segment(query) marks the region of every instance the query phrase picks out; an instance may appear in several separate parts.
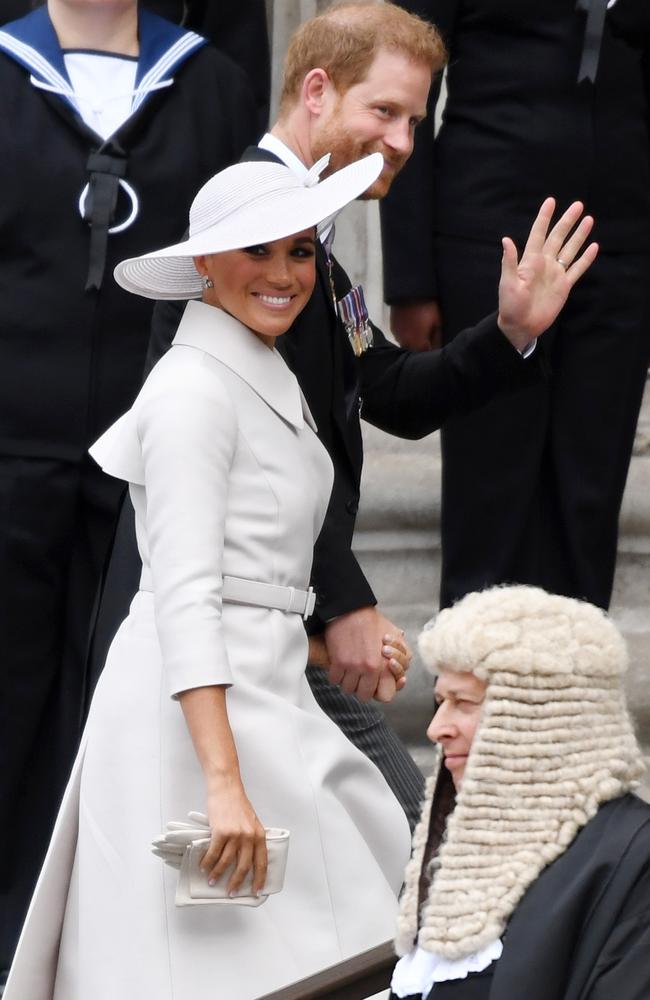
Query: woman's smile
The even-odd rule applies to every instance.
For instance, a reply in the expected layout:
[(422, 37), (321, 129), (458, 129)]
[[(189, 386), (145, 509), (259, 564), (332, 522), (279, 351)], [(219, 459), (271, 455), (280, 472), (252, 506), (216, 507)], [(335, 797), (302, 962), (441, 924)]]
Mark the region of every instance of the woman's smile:
[(289, 305), (295, 296), (291, 295), (279, 296), (266, 293), (254, 292), (251, 294), (256, 297), (266, 306), (276, 309), (282, 309)]
[(204, 291), (203, 300), (224, 310), (244, 324), (268, 346), (273, 348), (276, 337), (286, 332), (304, 307), (312, 293), (315, 281), (315, 230), (312, 228), (282, 239), (237, 250), (196, 257), (194, 266), (213, 283)]

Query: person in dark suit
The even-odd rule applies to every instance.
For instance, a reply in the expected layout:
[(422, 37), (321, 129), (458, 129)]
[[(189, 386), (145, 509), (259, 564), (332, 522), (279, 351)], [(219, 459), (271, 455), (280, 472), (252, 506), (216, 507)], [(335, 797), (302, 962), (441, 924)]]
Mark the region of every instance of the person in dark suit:
[[(545, 204), (533, 229), (526, 259), (541, 265), (523, 312), (535, 301), (534, 312), (522, 322), (521, 282), (511, 244), (506, 249), (501, 314), (488, 316), (441, 352), (422, 355), (396, 347), (373, 325), (373, 345), (356, 357), (336, 307), (351, 291), (348, 277), (324, 244), (317, 245), (317, 287), (308, 305), (278, 346), (297, 376), (335, 467), (335, 483), (323, 529), (316, 545), (312, 583), (317, 594), (316, 611), (308, 623), (314, 656), (325, 655), (329, 662), (329, 685), (322, 669), (309, 668), (310, 683), (320, 703), (353, 742), (379, 766), (412, 822), (418, 817), (422, 780), (418, 770), (380, 713), (358, 699), (390, 700), (400, 683), (381, 654), (384, 637), (397, 629), (382, 613), (351, 548), (363, 460), (359, 415), (391, 433), (414, 438), (433, 432), (450, 413), (477, 406), (497, 392), (540, 377), (535, 359), (524, 360), (519, 352), (551, 322), (572, 285), (595, 257), (595, 246), (577, 256), (590, 228), (589, 218), (580, 223), (577, 236), (563, 252), (573, 264), (567, 274), (555, 261), (568, 231), (578, 220), (581, 206), (574, 206), (560, 225), (545, 239), (552, 203)], [(331, 170), (377, 149), (385, 156), (386, 168), (366, 197), (381, 197), (411, 150), (416, 123), (424, 116), (431, 75), (442, 63), (443, 51), (436, 33), (422, 22), (387, 4), (345, 5), (300, 26), (288, 49), (279, 121), (245, 157), (282, 160), (303, 178), (323, 154), (331, 152)], [(105, 646), (138, 584), (138, 555), (125, 559), (126, 534), (116, 549), (116, 569), (104, 590), (112, 615), (100, 614), (94, 653), (95, 671), (103, 662)], [(148, 364), (154, 363), (169, 347), (182, 311), (182, 304), (164, 303), (156, 305)], [(345, 77), (349, 51), (355, 51), (354, 78)], [(398, 44), (388, 51), (381, 42), (388, 35)], [(130, 585), (126, 586), (125, 564), (130, 564)]]
[[(600, 257), (540, 346), (553, 377), (446, 423), (443, 429), (442, 554), (441, 606), (450, 605), (465, 593), (498, 582), (530, 583), (607, 608), (611, 597), (616, 558), (619, 513), (650, 356), (650, 148), (648, 82), (650, 7), (645, 0), (550, 0), (539, 6), (510, 0), (399, 0), (401, 6), (436, 23), (449, 47), (448, 99), (436, 141), (431, 124), (418, 132), (413, 155), (382, 207), (386, 300), (392, 304), (392, 327), (401, 344), (419, 350), (454, 341), (460, 331), (494, 306), (502, 232), (521, 240), (532, 207), (550, 191), (557, 196), (559, 208), (580, 197), (595, 217)], [(430, 95), (429, 110), (433, 117), (440, 87)]]

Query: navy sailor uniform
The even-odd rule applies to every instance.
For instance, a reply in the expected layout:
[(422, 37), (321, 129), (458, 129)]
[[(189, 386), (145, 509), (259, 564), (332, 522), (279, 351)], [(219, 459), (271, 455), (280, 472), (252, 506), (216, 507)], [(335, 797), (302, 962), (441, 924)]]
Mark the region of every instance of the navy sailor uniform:
[(102, 474), (85, 454), (89, 445), (129, 406), (140, 388), (153, 303), (122, 291), (111, 277), (116, 262), (181, 237), (192, 197), (208, 177), (237, 159), (256, 133), (256, 112), (243, 73), (200, 36), (143, 10), (139, 15), (139, 54), (131, 114), (106, 141), (83, 122), (61, 48), (45, 7), (0, 29), (0, 87), (6, 112), (0, 120), (0, 316), (0, 503), (1, 643), (3, 648), (1, 827), (8, 842), (2, 845), (0, 879), (0, 969), (9, 961), (78, 740), (88, 625), (101, 569), (112, 535), (122, 487)]

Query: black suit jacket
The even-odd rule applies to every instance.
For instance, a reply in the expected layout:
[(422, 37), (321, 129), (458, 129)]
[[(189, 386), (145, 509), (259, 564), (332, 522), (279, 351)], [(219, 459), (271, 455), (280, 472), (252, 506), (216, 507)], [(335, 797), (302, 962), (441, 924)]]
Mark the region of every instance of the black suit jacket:
[(497, 245), (504, 234), (513, 237), (520, 247), (543, 197), (556, 196), (559, 211), (578, 198), (596, 218), (594, 236), (606, 253), (650, 251), (650, 165), (648, 83), (648, 52), (650, 48), (650, 3), (646, 0), (618, 0), (606, 17), (596, 81), (577, 84), (587, 17), (574, 0), (445, 0), (396, 0), (399, 5), (437, 24), (449, 50), (448, 95), (442, 125), (434, 143), (433, 120), (440, 87), (439, 81), (430, 94), (428, 119), (417, 129), (413, 154), (382, 205), (385, 291), (387, 302), (436, 298), (435, 236), (440, 235), (487, 241)]
[[(334, 462), (334, 486), (324, 525), (315, 547), (312, 583), (317, 594), (316, 612), (307, 625), (312, 632), (321, 630), (329, 619), (375, 603), (374, 595), (351, 548), (357, 510), (363, 455), (359, 414), (388, 433), (416, 439), (436, 430), (449, 415), (478, 406), (502, 390), (520, 386), (539, 377), (541, 365), (533, 359), (524, 362), (499, 330), (493, 315), (462, 334), (447, 348), (421, 355), (396, 347), (374, 326), (374, 346), (356, 360), (332, 301), (326, 256), (320, 243), (317, 248), (317, 283), (311, 299), (288, 332), (278, 340), (278, 349), (297, 376), (316, 422), (320, 437)], [(156, 304), (149, 358), (150, 366), (167, 350), (175, 333), (185, 304), (165, 302)], [(341, 266), (333, 260), (333, 279), (338, 300), (348, 292), (351, 283)], [(249, 147), (242, 159), (275, 160), (276, 156), (258, 147)]]

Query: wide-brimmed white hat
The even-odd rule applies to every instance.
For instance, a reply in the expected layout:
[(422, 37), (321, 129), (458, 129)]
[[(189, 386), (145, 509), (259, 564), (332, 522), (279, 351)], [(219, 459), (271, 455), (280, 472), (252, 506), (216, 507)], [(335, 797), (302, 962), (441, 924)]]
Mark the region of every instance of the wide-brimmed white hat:
[(183, 242), (121, 262), (114, 270), (115, 281), (128, 291), (153, 299), (185, 299), (201, 297), (202, 280), (193, 263), (194, 256), (228, 251), (284, 238), (327, 220), (366, 190), (383, 170), (383, 158), (380, 153), (374, 153), (343, 168), (321, 182), (318, 177), (329, 161), (329, 155), (319, 160), (302, 181), (284, 164), (267, 161), (241, 162), (216, 174), (200, 189), (191, 206), (189, 216), (189, 238)]

